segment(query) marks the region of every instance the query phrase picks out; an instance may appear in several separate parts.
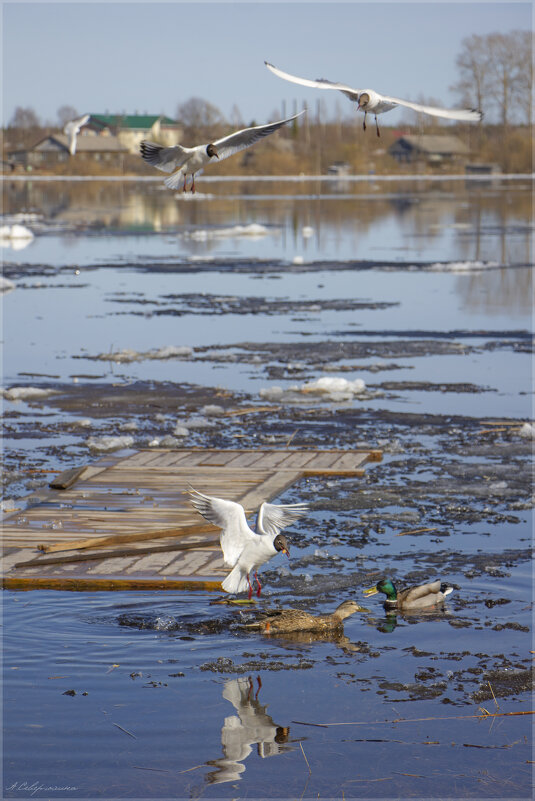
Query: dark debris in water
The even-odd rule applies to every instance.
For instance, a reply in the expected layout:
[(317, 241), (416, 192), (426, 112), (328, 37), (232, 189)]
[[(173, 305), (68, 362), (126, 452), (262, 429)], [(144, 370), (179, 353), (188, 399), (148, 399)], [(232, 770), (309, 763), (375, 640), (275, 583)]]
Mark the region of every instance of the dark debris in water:
[(306, 670), (310, 669), (314, 666), (315, 660), (306, 660), (302, 659), (296, 662), (286, 662), (279, 659), (269, 659), (267, 655), (261, 655), (261, 659), (251, 659), (243, 663), (239, 664), (234, 663), (232, 659), (227, 657), (220, 657), (214, 661), (205, 663), (200, 666), (200, 670), (226, 674), (241, 674), (255, 672), (262, 670), (272, 671), (293, 670)]

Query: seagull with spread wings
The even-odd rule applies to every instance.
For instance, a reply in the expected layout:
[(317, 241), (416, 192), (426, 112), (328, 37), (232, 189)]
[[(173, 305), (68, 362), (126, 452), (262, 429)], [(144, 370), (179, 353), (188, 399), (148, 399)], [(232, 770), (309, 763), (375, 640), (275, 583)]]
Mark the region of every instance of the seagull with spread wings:
[(261, 139), (273, 133), (286, 124), (300, 116), (304, 111), (282, 120), (258, 126), (243, 129), (226, 136), (211, 143), (198, 145), (194, 147), (185, 147), (178, 145), (171, 147), (166, 147), (144, 140), (140, 144), (141, 156), (145, 161), (163, 172), (173, 173), (164, 182), (169, 189), (177, 189), (183, 179), (183, 191), (186, 192), (186, 182), (188, 174), (192, 176), (191, 192), (195, 192), (195, 173), (202, 169), (214, 159), (223, 160), (253, 145)]
[(76, 151), (76, 146), (77, 136), (81, 128), (86, 125), (90, 118), (90, 114), (86, 114), (78, 118), (67, 122), (63, 129), (64, 134), (68, 137), (69, 143), (69, 151), (71, 155), (74, 155)]
[(222, 587), (227, 593), (238, 593), (248, 591), (248, 599), (252, 598), (253, 588), (249, 576), (252, 571), (257, 584), (257, 596), (260, 596), (261, 585), (257, 575), (257, 570), (279, 552), (289, 557), (289, 546), (285, 536), (280, 531), (306, 513), (308, 508), (306, 504), (297, 504), (277, 505), (264, 502), (258, 512), (255, 532), (249, 527), (243, 506), (238, 503), (203, 494), (191, 488), (189, 492), (191, 502), (198, 512), (210, 522), (222, 529), (220, 539), (225, 564), (233, 568), (223, 582)]
[(366, 113), (373, 113), (375, 117), (377, 137), (380, 135), (377, 119), (377, 115), (391, 110), (399, 106), (403, 106), (418, 112), (449, 119), (469, 122), (480, 121), (483, 115), (481, 111), (472, 109), (449, 109), (424, 105), (394, 97), (381, 94), (371, 89), (355, 89), (341, 83), (331, 81), (323, 78), (312, 80), (298, 77), (282, 71), (265, 60), (266, 67), (277, 76), (291, 82), (312, 88), (333, 89), (340, 91), (353, 102), (357, 103), (357, 110), (362, 111), (364, 115), (363, 127), (366, 131)]

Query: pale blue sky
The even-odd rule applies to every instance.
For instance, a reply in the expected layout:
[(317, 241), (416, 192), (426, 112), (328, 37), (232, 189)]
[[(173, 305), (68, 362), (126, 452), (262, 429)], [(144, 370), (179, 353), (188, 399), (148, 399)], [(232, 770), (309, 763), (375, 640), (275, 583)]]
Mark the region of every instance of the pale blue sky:
[(73, 2), (53, 3), (16, 1), (2, 4), (3, 60), (3, 120), (9, 121), (16, 106), (32, 107), (43, 121), (56, 122), (58, 107), (72, 104), (78, 112), (165, 113), (173, 117), (178, 105), (194, 95), (215, 104), (228, 118), (235, 103), (245, 122), (264, 122), (278, 115), (285, 100), (288, 113), (305, 99), (312, 110), (320, 97), (333, 112), (336, 100), (348, 115), (352, 112), (348, 101), (339, 93), (303, 88), (281, 80), (265, 70), (264, 59), (289, 72), (309, 78), (324, 77), (356, 87), (366, 87), (407, 99), (430, 96), (446, 105), (457, 105), (457, 98), (448, 90), (457, 77), (455, 62), (465, 36), (532, 28), (532, 3), (507, 2), (415, 2), (347, 2), (193, 3), (171, 2)]

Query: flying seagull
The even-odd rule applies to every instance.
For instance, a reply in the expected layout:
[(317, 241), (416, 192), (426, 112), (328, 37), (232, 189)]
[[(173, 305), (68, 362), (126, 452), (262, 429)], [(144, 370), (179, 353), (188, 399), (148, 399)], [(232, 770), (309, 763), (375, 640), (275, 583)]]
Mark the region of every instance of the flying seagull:
[(164, 182), (169, 189), (178, 189), (183, 175), (183, 191), (186, 192), (186, 182), (188, 173), (192, 176), (191, 192), (195, 192), (195, 174), (215, 158), (222, 160), (254, 144), (262, 138), (273, 133), (284, 125), (300, 116), (304, 111), (279, 121), (240, 130), (231, 134), (212, 143), (204, 144), (189, 148), (178, 145), (171, 147), (166, 147), (143, 140), (140, 147), (142, 157), (148, 163), (165, 172), (172, 173)]
[(366, 113), (373, 113), (375, 117), (377, 137), (380, 135), (377, 119), (377, 115), (391, 110), (401, 105), (412, 109), (418, 112), (445, 118), (469, 122), (480, 121), (483, 115), (481, 111), (472, 109), (448, 109), (432, 106), (428, 106), (381, 94), (371, 89), (354, 89), (344, 84), (323, 79), (311, 80), (294, 76), (282, 71), (265, 60), (266, 67), (277, 76), (294, 83), (314, 88), (339, 90), (353, 102), (357, 103), (357, 110), (362, 111), (364, 115), (363, 127), (366, 131)]
[(221, 529), (220, 542), (224, 559), (226, 565), (233, 568), (223, 582), (222, 587), (227, 593), (238, 593), (248, 591), (248, 598), (251, 599), (253, 590), (249, 575), (253, 570), (257, 585), (257, 596), (260, 596), (261, 586), (256, 571), (280, 551), (289, 557), (289, 544), (280, 531), (306, 513), (308, 506), (304, 504), (275, 505), (264, 502), (260, 507), (257, 518), (256, 531), (251, 530), (247, 523), (244, 508), (238, 503), (203, 494), (191, 488), (189, 493), (192, 504), (202, 516)]
[(74, 155), (76, 151), (76, 145), (77, 135), (82, 127), (90, 120), (90, 114), (86, 114), (81, 117), (67, 122), (63, 129), (64, 134), (68, 136), (69, 142), (69, 151), (71, 155)]

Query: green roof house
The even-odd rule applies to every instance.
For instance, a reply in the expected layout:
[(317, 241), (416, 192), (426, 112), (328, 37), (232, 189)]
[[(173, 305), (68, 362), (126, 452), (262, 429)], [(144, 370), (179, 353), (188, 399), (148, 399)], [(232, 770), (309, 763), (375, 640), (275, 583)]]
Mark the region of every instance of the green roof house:
[(104, 114), (92, 113), (87, 127), (102, 135), (114, 135), (125, 146), (130, 153), (139, 154), (139, 145), (144, 138), (168, 146), (178, 144), (182, 138), (183, 130), (175, 121), (164, 115), (150, 115)]

